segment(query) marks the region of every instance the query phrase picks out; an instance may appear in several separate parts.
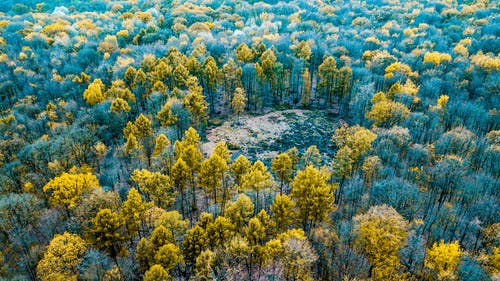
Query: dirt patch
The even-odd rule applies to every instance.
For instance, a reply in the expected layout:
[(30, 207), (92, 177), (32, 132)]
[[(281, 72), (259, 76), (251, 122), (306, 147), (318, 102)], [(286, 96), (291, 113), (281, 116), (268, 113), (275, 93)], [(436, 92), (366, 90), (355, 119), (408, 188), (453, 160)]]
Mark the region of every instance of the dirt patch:
[(327, 153), (330, 148), (330, 138), (336, 126), (336, 115), (325, 111), (312, 111), (295, 109), (293, 110), (276, 111), (260, 116), (255, 116), (245, 115), (240, 117), (240, 122), (233, 118), (222, 123), (222, 125), (207, 130), (207, 141), (202, 146), (203, 152), (208, 155), (212, 152), (217, 142), (224, 140), (233, 153), (240, 152), (252, 159), (270, 160), (280, 152), (294, 146), (298, 147), (300, 151), (304, 150), (310, 145), (317, 145), (322, 153)]

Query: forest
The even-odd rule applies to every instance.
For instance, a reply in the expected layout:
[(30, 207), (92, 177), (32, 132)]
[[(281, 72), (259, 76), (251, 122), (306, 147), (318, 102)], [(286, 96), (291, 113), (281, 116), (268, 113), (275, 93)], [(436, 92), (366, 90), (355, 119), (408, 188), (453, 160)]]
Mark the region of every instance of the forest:
[(500, 280), (500, 3), (493, 0), (366, 0), (354, 1), (332, 0), (85, 0), (3, 0), (0, 6), (0, 281), (14, 280), (47, 281), (157, 281), (174, 280), (303, 281), (310, 280), (361, 281)]

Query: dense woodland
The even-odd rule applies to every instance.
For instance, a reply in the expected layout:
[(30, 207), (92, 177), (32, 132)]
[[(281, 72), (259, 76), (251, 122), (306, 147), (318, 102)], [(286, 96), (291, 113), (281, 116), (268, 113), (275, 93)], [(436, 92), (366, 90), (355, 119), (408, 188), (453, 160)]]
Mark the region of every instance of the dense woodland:
[[(3, 0), (0, 9), (0, 280), (339, 280), (498, 280), (500, 276), (500, 5), (492, 0), (387, 1), (279, 0), (254, 1), (190, 0), (159, 1), (56, 0), (43, 2)], [(314, 136), (305, 136), (300, 145), (284, 145), (270, 159), (244, 153), (243, 144), (218, 142), (213, 151), (201, 150), (209, 129), (228, 121), (237, 128), (242, 116), (254, 116), (286, 109), (326, 112), (334, 125), (324, 147), (312, 145)]]

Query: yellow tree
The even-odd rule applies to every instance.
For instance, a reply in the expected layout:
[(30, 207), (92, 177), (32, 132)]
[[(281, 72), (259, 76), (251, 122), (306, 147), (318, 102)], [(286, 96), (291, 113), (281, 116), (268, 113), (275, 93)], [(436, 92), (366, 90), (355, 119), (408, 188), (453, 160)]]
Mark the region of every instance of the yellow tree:
[(184, 98), (184, 103), (185, 107), (189, 110), (192, 116), (194, 123), (198, 125), (203, 122), (208, 118), (206, 110), (207, 110), (208, 106), (207, 102), (205, 100), (205, 96), (202, 95), (202, 87), (198, 86), (198, 81), (196, 77), (189, 78), (192, 83), (188, 90), (188, 94)]
[(271, 206), (271, 210), (273, 215), (273, 219), (275, 223), (278, 232), (282, 232), (286, 230), (291, 227), (296, 217), (296, 214), (294, 210), (295, 206), (294, 202), (292, 200), (289, 196), (285, 195), (277, 195), (274, 200)]
[(201, 252), (205, 250), (208, 246), (208, 239), (206, 230), (198, 225), (194, 225), (188, 232), (184, 240), (184, 256), (187, 262), (191, 263), (191, 264), (195, 262), (197, 257), (199, 256)]
[(237, 185), (240, 186), (241, 184), (241, 178), (250, 171), (250, 169), (252, 165), (250, 161), (242, 154), (238, 156), (238, 158), (231, 164), (230, 168), (232, 177), (234, 178)]
[(201, 280), (206, 281), (214, 280), (213, 277), (213, 268), (215, 261), (216, 254), (213, 252), (209, 250), (205, 250), (196, 258), (195, 269), (195, 276), (197, 280)]
[(283, 194), (283, 190), (284, 184), (288, 182), (292, 179), (293, 173), (293, 165), (292, 160), (289, 155), (285, 153), (281, 153), (276, 157), (272, 160), (272, 170), (278, 178), (280, 181), (280, 195)]
[(184, 216), (185, 212), (185, 193), (188, 182), (191, 175), (190, 170), (185, 161), (181, 158), (179, 158), (172, 167), (171, 174), (171, 178), (175, 187), (176, 187), (180, 194), (181, 198), (181, 212)]
[(225, 245), (225, 243), (229, 242), (234, 235), (236, 230), (234, 224), (227, 218), (223, 216), (218, 216), (213, 223), (209, 223), (207, 227), (208, 240), (212, 247), (219, 247)]
[(151, 205), (143, 201), (139, 193), (135, 188), (131, 188), (127, 197), (127, 199), (122, 205), (121, 211), (120, 213), (125, 223), (129, 236), (133, 237), (139, 234), (140, 226), (143, 220), (145, 212)]
[(210, 113), (213, 113), (215, 109), (215, 100), (217, 92), (217, 87), (220, 75), (220, 71), (216, 64), (215, 60), (211, 55), (205, 59), (202, 66), (202, 70), (203, 84), (205, 89), (208, 93), (210, 109)]
[(247, 44), (243, 42), (236, 48), (234, 52), (237, 59), (242, 62), (246, 63), (251, 61), (254, 59), (254, 55), (253, 51), (249, 48)]
[(273, 184), (272, 176), (267, 170), (266, 166), (259, 160), (257, 160), (250, 169), (250, 171), (241, 178), (241, 186), (243, 190), (254, 191), (256, 192), (255, 203), (255, 211), (258, 211), (259, 193), (266, 188), (270, 188)]
[(244, 225), (247, 223), (250, 218), (254, 213), (254, 206), (249, 197), (244, 194), (240, 194), (235, 202), (230, 202), (224, 212), (224, 216), (228, 217), (235, 226), (237, 230), (242, 230)]
[(333, 57), (329, 56), (323, 60), (322, 64), (318, 67), (318, 71), (319, 83), (318, 83), (320, 91), (327, 101), (327, 102), (332, 103), (334, 94), (335, 81), (337, 73), (336, 61)]
[(329, 176), (325, 171), (321, 171), (309, 165), (303, 170), (298, 172), (292, 183), (292, 189), (290, 194), (291, 198), (295, 200), (295, 204), (298, 210), (298, 216), (303, 226), (304, 230), (308, 231), (318, 223), (326, 219), (333, 209), (334, 195), (333, 197), (334, 186), (327, 183)]
[(462, 256), (462, 252), (459, 245), (457, 241), (450, 243), (446, 243), (442, 240), (438, 243), (434, 243), (430, 249), (428, 249), (425, 261), (425, 266), (431, 269), (436, 273), (439, 280), (454, 280), (457, 278), (456, 274), (456, 270), (460, 261)]
[(372, 142), (376, 139), (377, 135), (365, 128), (358, 125), (356, 125), (348, 128), (347, 124), (343, 124), (343, 125), (335, 130), (334, 135), (332, 139), (339, 148), (346, 147), (346, 146), (351, 150), (350, 155), (353, 161), (354, 167), (355, 168), (360, 157), (366, 153), (371, 149)]
[(217, 155), (227, 162), (230, 162), (231, 160), (231, 154), (228, 148), (226, 143), (223, 141), (218, 141), (214, 149), (213, 153)]
[(226, 64), (224, 64), (222, 71), (223, 81), (225, 96), (225, 101), (227, 102), (232, 100), (231, 95), (233, 94), (237, 87), (241, 87), (241, 81), (242, 69), (235, 62), (231, 57)]
[(151, 135), (152, 135), (151, 121), (143, 114), (141, 113), (135, 121), (134, 124), (137, 129), (136, 137), (143, 139)]
[(373, 105), (370, 111), (365, 114), (365, 117), (375, 122), (374, 123), (373, 126), (379, 126), (390, 127), (399, 123), (405, 120), (408, 115), (410, 114), (410, 110), (402, 103), (393, 101), (387, 98), (384, 94), (380, 92), (372, 98), (372, 103)]
[(108, 252), (118, 266), (117, 259), (118, 256), (123, 254), (126, 250), (121, 243), (127, 239), (125, 232), (125, 222), (119, 214), (107, 208), (100, 210), (92, 221), (92, 226), (89, 231), (89, 234), (92, 242), (97, 248), (105, 250)]
[(172, 278), (166, 269), (162, 266), (158, 264), (154, 264), (144, 275), (143, 281), (168, 281), (172, 280)]
[(145, 169), (135, 170), (134, 171), (131, 176), (131, 180), (135, 182), (138, 186), (138, 190), (144, 193), (151, 199), (155, 202), (157, 206), (164, 208), (168, 207), (172, 204), (174, 200), (174, 196), (170, 179), (169, 175), (164, 175), (158, 172), (151, 172)]
[(127, 101), (121, 98), (118, 98), (114, 99), (110, 107), (110, 111), (114, 113), (127, 112), (131, 110), (131, 109)]
[(332, 162), (332, 166), (333, 174), (335, 178), (340, 179), (341, 186), (344, 179), (348, 179), (353, 171), (353, 166), (354, 162), (353, 157), (353, 152), (348, 146), (344, 146), (339, 149), (336, 154)]
[(104, 101), (105, 97), (104, 95), (105, 87), (101, 80), (99, 79), (95, 79), (92, 83), (91, 82), (85, 91), (84, 90), (83, 96), (84, 100), (90, 105), (94, 105)]
[(189, 72), (182, 64), (178, 64), (175, 68), (173, 72), (173, 77), (174, 87), (181, 88), (179, 89), (184, 89), (186, 88), (189, 77)]
[(61, 175), (52, 179), (43, 187), (43, 191), (50, 194), (49, 201), (53, 206), (62, 206), (67, 211), (76, 207), (78, 202), (79, 202), (83, 192), (87, 191), (93, 188), (100, 188), (99, 182), (95, 175), (88, 173), (77, 173), (79, 174), (62, 173)]
[(310, 103), (311, 103), (312, 91), (311, 81), (310, 74), (308, 68), (305, 68), (302, 74), (303, 82), (301, 93), (301, 105), (306, 108), (309, 107)]
[(233, 112), (237, 115), (238, 119), (238, 124), (239, 122), (239, 118), (241, 113), (244, 111), (247, 100), (246, 95), (243, 88), (237, 87), (233, 95), (232, 102), (231, 100), (231, 105)]
[(43, 281), (70, 280), (78, 280), (78, 267), (84, 256), (87, 248), (84, 240), (77, 235), (66, 232), (62, 234), (56, 234), (50, 243), (43, 257), (37, 265), (37, 276)]
[(402, 273), (401, 264), (398, 257), (399, 251), (406, 243), (408, 232), (408, 222), (394, 209), (385, 205), (371, 207), (366, 214), (359, 215), (354, 218), (358, 231), (357, 245), (366, 255), (372, 266), (370, 272), (371, 276), (375, 281), (380, 280), (405, 280)]
[[(206, 195), (211, 194), (214, 196), (212, 198), (215, 204), (217, 204), (217, 192), (224, 189), (223, 184), (225, 184), (225, 179), (228, 173), (228, 166), (226, 160), (222, 159), (218, 154), (213, 153), (210, 157), (202, 162), (201, 165), (197, 180), (199, 185), (204, 188)], [(222, 209), (224, 208), (225, 200), (225, 196), (222, 196)]]

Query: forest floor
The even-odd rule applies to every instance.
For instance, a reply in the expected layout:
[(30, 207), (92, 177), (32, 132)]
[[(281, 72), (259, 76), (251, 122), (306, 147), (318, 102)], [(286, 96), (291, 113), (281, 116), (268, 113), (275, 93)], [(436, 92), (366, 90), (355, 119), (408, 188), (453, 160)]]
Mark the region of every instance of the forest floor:
[(338, 126), (339, 122), (338, 116), (336, 112), (321, 110), (312, 110), (290, 109), (292, 110), (275, 111), (262, 115), (242, 115), (239, 119), (239, 123), (236, 117), (225, 121), (220, 125), (207, 129), (207, 141), (203, 144), (202, 149), (205, 154), (210, 154), (218, 141), (225, 141), (231, 151), (236, 155), (242, 153), (252, 160), (258, 159), (268, 162), (278, 154), (294, 146), (298, 148), (300, 152), (304, 151), (311, 145), (316, 145), (325, 158), (330, 158), (332, 153), (333, 145), (330, 139), (334, 131)]

